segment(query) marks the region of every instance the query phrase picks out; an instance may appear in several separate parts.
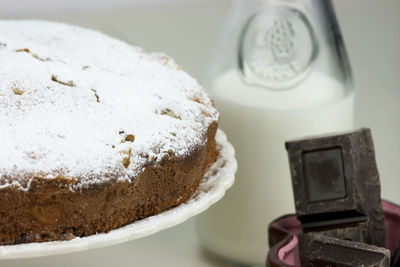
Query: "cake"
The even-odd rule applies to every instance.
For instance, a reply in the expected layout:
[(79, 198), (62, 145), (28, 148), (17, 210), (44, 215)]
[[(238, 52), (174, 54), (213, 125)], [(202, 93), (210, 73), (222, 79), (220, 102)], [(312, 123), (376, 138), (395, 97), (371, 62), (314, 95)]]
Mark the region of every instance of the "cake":
[(65, 240), (106, 232), (163, 211), (186, 201), (196, 190), (203, 175), (217, 158), (218, 153), (215, 140), (219, 115), (212, 101), (200, 85), (169, 57), (160, 53), (145, 53), (141, 49), (95, 31), (65, 24), (40, 21), (0, 21), (0, 245)]

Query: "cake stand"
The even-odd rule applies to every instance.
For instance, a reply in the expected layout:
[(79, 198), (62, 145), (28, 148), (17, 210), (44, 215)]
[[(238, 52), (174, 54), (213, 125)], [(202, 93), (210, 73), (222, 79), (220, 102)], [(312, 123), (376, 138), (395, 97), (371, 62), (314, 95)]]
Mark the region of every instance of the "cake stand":
[(178, 206), (165, 211), (157, 215), (146, 218), (114, 230), (108, 232), (80, 238), (80, 236), (68, 241), (57, 241), (38, 243), (33, 243), (14, 245), (0, 246), (0, 259), (17, 259), (48, 256), (82, 251), (97, 248), (120, 244), (129, 241), (148, 236), (181, 223), (205, 210), (224, 196), (226, 190), (232, 186), (237, 166), (232, 145), (228, 142), (224, 133), (219, 129), (216, 136), (218, 148), (220, 153), (217, 160), (208, 171), (201, 180), (199, 188), (188, 201)]

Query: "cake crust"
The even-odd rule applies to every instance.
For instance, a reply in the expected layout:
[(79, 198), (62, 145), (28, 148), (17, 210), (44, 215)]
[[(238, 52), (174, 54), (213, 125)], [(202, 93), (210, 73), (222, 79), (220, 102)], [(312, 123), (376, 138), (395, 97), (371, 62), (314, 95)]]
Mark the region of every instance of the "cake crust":
[(201, 178), (216, 159), (218, 152), (216, 148), (215, 137), (218, 124), (214, 123), (208, 128), (206, 145), (197, 147), (187, 156), (183, 158), (175, 157), (166, 157), (157, 165), (149, 164), (142, 173), (131, 182), (126, 181), (114, 182), (109, 181), (102, 184), (94, 184), (87, 188), (71, 191), (70, 186), (76, 181), (62, 177), (52, 179), (35, 177), (32, 181), (29, 190), (25, 191), (14, 187), (8, 187), (0, 189), (1, 200), (0, 205), (0, 245), (8, 245), (33, 242), (42, 242), (58, 240), (69, 240), (77, 236), (82, 237), (98, 233), (104, 233), (149, 216), (155, 215), (165, 210), (185, 202), (198, 188)]

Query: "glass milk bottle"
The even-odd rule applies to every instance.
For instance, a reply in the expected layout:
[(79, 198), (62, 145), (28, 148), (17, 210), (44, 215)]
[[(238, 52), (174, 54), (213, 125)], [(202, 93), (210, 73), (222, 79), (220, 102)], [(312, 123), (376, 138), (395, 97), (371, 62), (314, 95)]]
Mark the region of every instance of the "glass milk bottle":
[(238, 0), (233, 2), (227, 21), (219, 37), (207, 71), (204, 83), (215, 102), (221, 114), (220, 125), (235, 148), (238, 165), (235, 184), (226, 194), (224, 198), (202, 214), (196, 217), (196, 229), (202, 246), (208, 251), (232, 262), (248, 265), (264, 265), (268, 244), (267, 228), (270, 221), (279, 216), (295, 211), (287, 156), (284, 146), (286, 140), (304, 136), (353, 129), (354, 97), (350, 67), (330, 0), (282, 0), (278, 1), (258, 0)]

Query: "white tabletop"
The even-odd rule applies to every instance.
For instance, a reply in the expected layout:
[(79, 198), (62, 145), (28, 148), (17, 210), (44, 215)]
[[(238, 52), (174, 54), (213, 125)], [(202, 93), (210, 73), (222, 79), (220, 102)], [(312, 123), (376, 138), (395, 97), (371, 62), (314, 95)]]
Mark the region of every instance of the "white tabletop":
[[(400, 1), (396, 0), (377, 1), (373, 0), (360, 0), (346, 1), (334, 0), (338, 18), (352, 65), (357, 94), (356, 107), (356, 125), (372, 128), (381, 180), (383, 197), (400, 203), (400, 163), (400, 53), (398, 49), (400, 45)], [(81, 12), (53, 13), (47, 10), (44, 14), (34, 13), (28, 17), (35, 17), (63, 21), (97, 29), (114, 36), (144, 47), (148, 51), (163, 51), (169, 54), (191, 74), (200, 79), (214, 40), (228, 6), (228, 0), (213, 1), (202, 1), (199, 5), (191, 1), (183, 5), (146, 6), (131, 8), (118, 8), (92, 12), (87, 11)], [(0, 266), (14, 267), (19, 266), (114, 266), (205, 266), (230, 266), (202, 252), (194, 230), (193, 219), (182, 224), (148, 237), (112, 247), (97, 249), (73, 254), (34, 259), (1, 261)], [(27, 17), (27, 10), (22, 13), (0, 13), (0, 17)]]

